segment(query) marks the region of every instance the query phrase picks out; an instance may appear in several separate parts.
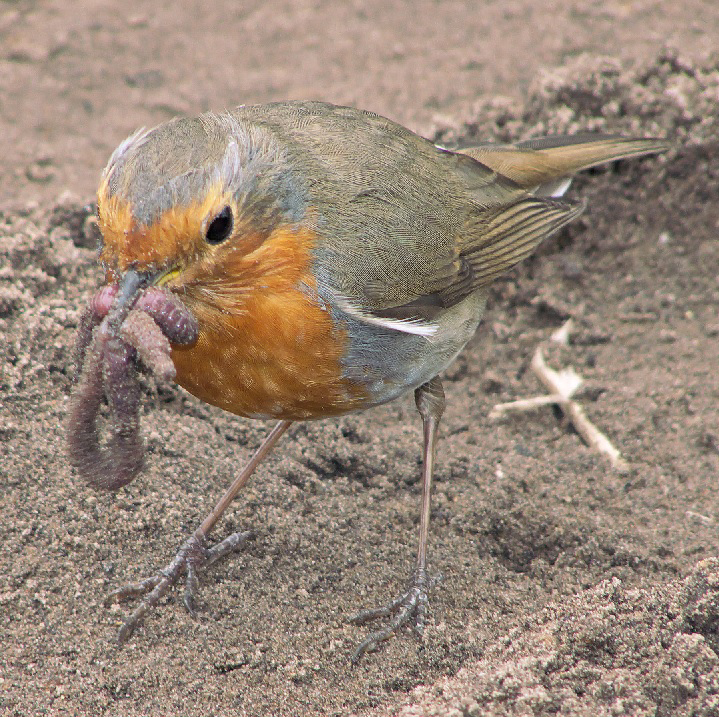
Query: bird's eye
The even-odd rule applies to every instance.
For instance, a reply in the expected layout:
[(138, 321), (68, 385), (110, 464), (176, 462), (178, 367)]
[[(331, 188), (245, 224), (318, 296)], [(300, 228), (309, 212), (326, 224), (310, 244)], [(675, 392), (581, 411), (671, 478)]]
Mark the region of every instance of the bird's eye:
[(230, 206), (225, 206), (215, 217), (209, 224), (206, 231), (205, 238), (209, 244), (218, 244), (223, 242), (231, 235), (233, 227), (233, 216)]

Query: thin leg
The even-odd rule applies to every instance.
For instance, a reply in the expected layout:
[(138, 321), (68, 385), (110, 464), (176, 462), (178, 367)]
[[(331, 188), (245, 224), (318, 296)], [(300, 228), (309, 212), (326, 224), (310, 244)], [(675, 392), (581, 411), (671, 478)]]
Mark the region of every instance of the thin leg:
[(417, 570), (426, 570), (426, 555), (430, 517), (430, 501), (435, 459), (438, 427), (446, 405), (444, 390), (440, 378), (436, 377), (429, 382), (417, 389), (415, 393), (415, 399), (418, 410), (422, 418), (424, 439), (423, 446), (422, 497), (419, 540), (417, 562)]
[(290, 425), (292, 421), (279, 421), (267, 436), (250, 461), (243, 469), (211, 512), (188, 540), (183, 544), (173, 560), (154, 576), (124, 586), (113, 591), (106, 599), (106, 604), (132, 597), (144, 595), (142, 602), (125, 621), (118, 634), (118, 643), (122, 644), (130, 637), (147, 612), (156, 606), (184, 570), (187, 574), (184, 603), (190, 614), (195, 615), (195, 598), (199, 585), (198, 572), (236, 549), (246, 541), (251, 532), (234, 533), (212, 548), (205, 548), (206, 537), (232, 501), (247, 482), (256, 468), (269, 453)]
[(430, 516), (430, 501), (435, 459), (438, 426), (445, 407), (445, 396), (440, 379), (436, 377), (418, 388), (415, 392), (416, 405), (423, 421), (424, 442), (423, 448), (422, 492), (418, 549), (416, 565), (410, 578), (407, 590), (387, 605), (376, 609), (363, 610), (352, 617), (351, 621), (358, 625), (379, 618), (385, 618), (395, 615), (385, 627), (372, 633), (356, 648), (351, 661), (356, 664), (365, 652), (375, 649), (380, 642), (388, 639), (402, 627), (409, 624), (420, 637), (423, 633), (429, 606), (428, 592), (439, 579), (428, 576), (426, 559)]

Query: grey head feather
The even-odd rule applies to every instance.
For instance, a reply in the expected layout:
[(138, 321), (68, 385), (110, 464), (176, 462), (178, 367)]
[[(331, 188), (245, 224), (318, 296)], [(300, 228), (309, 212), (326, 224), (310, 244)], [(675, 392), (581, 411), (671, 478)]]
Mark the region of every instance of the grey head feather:
[(268, 129), (225, 112), (220, 114), (206, 113), (198, 117), (173, 120), (150, 130), (138, 131), (122, 142), (112, 155), (104, 174), (110, 195), (116, 195), (128, 201), (136, 220), (143, 224), (150, 224), (169, 208), (186, 206), (202, 198), (209, 187), (218, 183), (235, 198), (239, 206), (250, 209), (265, 224), (276, 221), (282, 213), (291, 221), (298, 221), (304, 214), (306, 203), (302, 183), (291, 169), (286, 152)]
[(101, 180), (109, 182), (112, 176), (124, 162), (124, 158), (128, 153), (137, 149), (143, 144), (152, 129), (141, 127), (121, 142), (111, 155), (106, 166), (103, 171)]

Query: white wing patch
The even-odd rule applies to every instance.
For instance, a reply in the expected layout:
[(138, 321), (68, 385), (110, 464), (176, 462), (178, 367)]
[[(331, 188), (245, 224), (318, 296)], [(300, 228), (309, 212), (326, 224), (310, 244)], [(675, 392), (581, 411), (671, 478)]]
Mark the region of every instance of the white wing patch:
[(377, 316), (355, 304), (348, 298), (333, 294), (334, 301), (337, 307), (346, 314), (364, 323), (385, 328), (391, 330), (424, 337), (429, 339), (438, 331), (439, 325), (419, 319), (396, 319)]
[(540, 185), (531, 192), (535, 196), (539, 196), (557, 198), (561, 197), (565, 194), (572, 182), (572, 177), (561, 177), (561, 178), (549, 181)]

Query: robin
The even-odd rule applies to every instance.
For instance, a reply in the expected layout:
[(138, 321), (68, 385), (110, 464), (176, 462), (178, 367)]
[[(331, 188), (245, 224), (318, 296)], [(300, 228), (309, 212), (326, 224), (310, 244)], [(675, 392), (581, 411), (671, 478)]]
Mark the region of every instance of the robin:
[[(90, 481), (114, 489), (132, 479), (142, 465), (136, 411), (138, 392), (132, 369), (141, 361), (204, 401), (243, 417), (280, 420), (209, 516), (182, 547), (173, 561), (155, 576), (116, 590), (109, 600), (145, 595), (118, 637), (122, 643), (183, 572), (187, 575), (184, 604), (193, 613), (199, 570), (240, 546), (248, 534), (236, 534), (208, 549), (207, 533), (292, 422), (325, 418), (378, 406), (413, 390), (424, 428), (421, 508), (417, 559), (406, 590), (385, 607), (359, 612), (354, 621), (387, 620), (357, 647), (354, 661), (407, 624), (422, 634), (432, 585), (426, 557), (435, 448), (445, 400), (439, 376), (472, 337), (483, 313), (488, 283), (529, 255), (540, 242), (580, 215), (585, 204), (561, 198), (576, 171), (605, 162), (663, 151), (664, 141), (591, 135), (550, 137), (506, 145), (484, 144), (451, 152), (374, 113), (317, 102), (281, 102), (174, 120), (127, 138), (112, 154), (98, 190), (99, 254), (108, 285), (94, 298), (80, 333), (80, 360), (85, 366), (70, 420), (70, 457)], [(100, 449), (94, 424), (102, 392), (114, 410), (114, 441)]]

